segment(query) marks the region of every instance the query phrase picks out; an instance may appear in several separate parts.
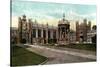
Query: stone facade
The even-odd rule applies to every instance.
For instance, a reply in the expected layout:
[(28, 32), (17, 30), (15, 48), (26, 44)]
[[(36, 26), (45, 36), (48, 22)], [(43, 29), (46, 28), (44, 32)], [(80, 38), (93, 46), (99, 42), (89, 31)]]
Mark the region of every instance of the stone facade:
[(63, 15), (63, 19), (59, 20), (58, 27), (58, 43), (60, 44), (64, 44), (62, 45), (67, 44), (69, 43), (69, 37), (68, 39), (69, 35), (68, 34), (70, 30), (70, 22), (69, 21), (65, 19), (65, 15)]
[(18, 32), (17, 28), (13, 27), (11, 27), (10, 30), (10, 35), (11, 39), (10, 37), (10, 43), (14, 44), (17, 43), (17, 36), (18, 38), (17, 33)]
[(76, 23), (76, 41), (81, 42), (87, 42), (87, 34), (90, 30), (91, 32), (91, 21), (88, 21), (88, 25), (87, 23), (87, 19), (84, 19), (82, 23), (79, 24), (78, 20)]
[(33, 22), (32, 22), (30, 18), (27, 22), (26, 16), (24, 14), (22, 18), (20, 16), (19, 20), (18, 31), (19, 39), (18, 37), (19, 43), (20, 43), (24, 41), (26, 43), (33, 43), (37, 44), (37, 43), (42, 44), (46, 43), (44, 44), (52, 43), (56, 43), (57, 41), (57, 27), (51, 26), (47, 25), (49, 24), (42, 25), (44, 24), (38, 24), (36, 20)]
[(76, 31), (70, 29), (70, 21), (65, 19), (65, 15), (63, 13), (63, 17), (62, 19), (58, 21), (58, 25), (57, 27), (55, 26), (51, 26), (47, 23), (48, 24), (39, 24), (36, 19), (34, 22), (30, 19), (27, 19), (25, 15), (24, 15), (21, 17), (19, 17), (18, 22), (18, 29), (16, 35), (17, 33), (16, 37), (17, 39), (17, 43), (23, 43), (38, 44), (47, 44), (51, 43), (56, 44), (54, 43), (61, 45), (65, 45), (71, 43), (82, 42), (86, 42), (90, 41), (89, 42), (91, 41), (90, 37), (92, 34), (92, 33), (96, 33), (94, 32), (91, 33), (90, 31), (91, 31), (91, 21), (88, 21), (88, 25), (87, 23), (87, 19), (84, 19), (82, 23), (79, 24), (78, 20), (76, 23)]
[(94, 43), (91, 41), (93, 40), (91, 39), (97, 35), (96, 30), (92, 29), (93, 30), (88, 31), (87, 36), (87, 42), (90, 43)]

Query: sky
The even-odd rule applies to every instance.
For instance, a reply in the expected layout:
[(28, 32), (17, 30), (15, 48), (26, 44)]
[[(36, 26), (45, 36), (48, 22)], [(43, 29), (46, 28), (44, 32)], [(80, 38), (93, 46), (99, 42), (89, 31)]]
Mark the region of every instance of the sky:
[(71, 27), (72, 28), (76, 27), (75, 26), (75, 21), (77, 21), (77, 20), (81, 22), (82, 22), (85, 17), (86, 19), (91, 21), (93, 26), (95, 23), (96, 25), (96, 6), (94, 5), (85, 5), (75, 4), (59, 3), (52, 3), (46, 2), (48, 3), (43, 2), (29, 1), (22, 1), (12, 0), (11, 6), (12, 12), (11, 10), (12, 15), (11, 13), (12, 17), (12, 25), (10, 26), (14, 27), (18, 27), (18, 17), (20, 17), (25, 14), (29, 20), (30, 17), (32, 20), (33, 21), (37, 20), (37, 22), (41, 24), (45, 24), (48, 23), (50, 25), (57, 26), (59, 20), (61, 20), (63, 16), (63, 14), (65, 14), (65, 18), (70, 21)]

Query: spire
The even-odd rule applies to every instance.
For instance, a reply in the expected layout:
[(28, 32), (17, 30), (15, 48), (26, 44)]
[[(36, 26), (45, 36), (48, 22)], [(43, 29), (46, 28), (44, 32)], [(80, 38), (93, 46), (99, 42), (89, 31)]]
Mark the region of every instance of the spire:
[(63, 18), (65, 18), (65, 13), (63, 13)]
[(36, 25), (37, 22), (36, 18), (34, 22), (35, 22)]
[(47, 27), (48, 29), (48, 21), (46, 25)]
[(21, 17), (23, 17), (23, 21), (26, 21), (26, 15), (25, 14)]
[(65, 20), (65, 13), (63, 13), (63, 20)]
[(23, 18), (26, 18), (26, 15), (24, 13)]

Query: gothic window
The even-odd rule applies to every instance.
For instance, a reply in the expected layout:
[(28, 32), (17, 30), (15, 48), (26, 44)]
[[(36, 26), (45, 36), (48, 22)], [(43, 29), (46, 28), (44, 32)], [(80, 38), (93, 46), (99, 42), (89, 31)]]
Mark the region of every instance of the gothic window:
[(25, 30), (26, 30), (26, 23), (23, 23), (22, 29)]

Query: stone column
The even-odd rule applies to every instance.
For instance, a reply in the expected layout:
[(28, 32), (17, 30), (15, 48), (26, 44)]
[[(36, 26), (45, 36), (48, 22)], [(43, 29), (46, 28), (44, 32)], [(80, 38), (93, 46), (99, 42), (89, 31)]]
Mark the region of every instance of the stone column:
[(41, 38), (43, 38), (43, 29), (41, 29)]
[(46, 29), (46, 42), (48, 45), (48, 29)]
[(51, 31), (50, 38), (53, 39), (53, 29), (51, 29), (50, 33)]
[(58, 42), (58, 30), (56, 28), (56, 34), (57, 44)]
[(60, 33), (61, 39), (61, 41), (63, 37), (63, 33), (61, 28)]
[(51, 29), (50, 32), (50, 38), (53, 44), (53, 29)]
[(36, 29), (36, 38), (38, 38), (38, 29)]
[(38, 29), (36, 29), (36, 43), (38, 43)]
[(41, 35), (42, 43), (44, 43), (43, 33), (43, 29), (41, 29)]
[(60, 32), (59, 37), (60, 35), (60, 41), (61, 39), (61, 29), (60, 27)]
[(65, 35), (65, 41), (66, 39), (66, 29), (65, 27), (64, 37)]

